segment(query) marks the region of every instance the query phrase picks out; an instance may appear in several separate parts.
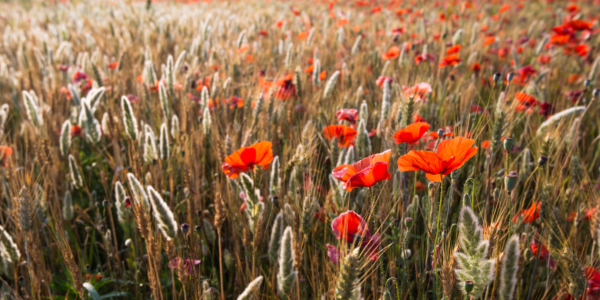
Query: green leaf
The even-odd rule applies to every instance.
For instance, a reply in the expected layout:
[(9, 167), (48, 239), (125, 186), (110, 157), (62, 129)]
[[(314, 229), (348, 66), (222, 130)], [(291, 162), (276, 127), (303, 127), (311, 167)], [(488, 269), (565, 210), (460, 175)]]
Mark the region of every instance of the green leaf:
[(92, 286), (89, 282), (85, 282), (84, 284), (83, 282), (83, 287), (90, 293), (91, 297), (95, 300), (100, 300), (102, 299), (96, 290), (93, 285)]

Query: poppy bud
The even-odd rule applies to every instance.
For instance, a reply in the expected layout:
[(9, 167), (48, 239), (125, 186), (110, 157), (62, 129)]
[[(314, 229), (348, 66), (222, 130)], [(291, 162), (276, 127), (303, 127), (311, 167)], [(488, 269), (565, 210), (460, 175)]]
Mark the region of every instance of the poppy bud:
[(24, 277), (23, 276), (19, 276), (18, 281), (19, 285), (23, 286), (25, 283)]
[(434, 188), (434, 183), (433, 182), (429, 182), (428, 185), (428, 189), (431, 190)]
[(404, 222), (406, 227), (409, 228), (411, 228), (413, 223), (413, 219), (409, 217), (408, 217), (406, 218), (405, 218)]
[(130, 247), (132, 242), (131, 239), (127, 239), (124, 243), (124, 245), (127, 249), (128, 248)]
[(507, 76), (507, 81), (510, 82), (512, 81), (514, 75), (512, 74), (514, 73), (509, 73)]
[(514, 144), (514, 140), (511, 138), (505, 138), (504, 141), (503, 145), (505, 150), (508, 151), (509, 151), (513, 148)]
[(202, 231), (202, 227), (201, 225), (197, 225), (196, 227), (195, 225), (195, 232), (200, 235)]
[(548, 157), (544, 155), (542, 155), (538, 160), (538, 165), (541, 166), (545, 165), (547, 162), (548, 161)]
[(102, 203), (103, 207), (108, 208), (110, 207), (110, 202), (106, 200), (102, 200), (104, 201)]
[(497, 83), (501, 78), (501, 73), (497, 72), (499, 73), (495, 73), (493, 76), (494, 83), (495, 82)]
[(510, 195), (512, 191), (515, 187), (518, 179), (517, 174), (515, 171), (511, 171), (505, 178), (505, 186), (508, 193)]
[(498, 188), (494, 188), (493, 194), (493, 198), (496, 202), (499, 198), (500, 194), (500, 190)]
[(181, 225), (181, 229), (184, 235), (187, 235), (189, 231), (190, 226), (188, 225), (190, 224), (184, 223), (182, 224)]
[(86, 266), (85, 264), (85, 270), (88, 274), (91, 270), (91, 267), (88, 263)]
[(473, 281), (468, 280), (464, 282), (464, 289), (467, 293), (468, 294), (473, 290), (474, 286)]
[(529, 261), (533, 258), (533, 254), (531, 250), (528, 248), (524, 251), (524, 255), (525, 261)]
[(126, 207), (130, 207), (131, 205), (131, 201), (130, 197), (126, 197), (124, 201), (124, 202), (126, 206)]
[(277, 206), (278, 202), (278, 196), (272, 196), (271, 199), (272, 204), (275, 206)]
[(438, 132), (438, 137), (440, 138), (442, 137), (444, 133), (444, 129), (438, 129), (438, 130), (437, 134)]
[(587, 79), (584, 81), (584, 85), (586, 89), (591, 85), (591, 81), (588, 79)]
[(600, 92), (600, 90), (598, 89), (594, 89), (592, 94), (594, 98), (598, 96)]
[(197, 210), (197, 212), (196, 213), (199, 218), (202, 218), (202, 210)]

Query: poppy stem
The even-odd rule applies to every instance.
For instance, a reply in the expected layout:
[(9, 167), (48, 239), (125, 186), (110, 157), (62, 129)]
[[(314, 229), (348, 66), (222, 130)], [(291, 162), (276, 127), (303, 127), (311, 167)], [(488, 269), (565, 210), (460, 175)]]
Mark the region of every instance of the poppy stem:
[[(434, 243), (434, 258), (435, 270), (436, 282), (436, 286), (439, 285), (440, 278), (437, 269), (437, 254), (435, 250), (435, 248), (436, 248), (440, 230), (440, 223), (442, 206), (443, 198), (443, 176), (444, 175), (440, 174), (441, 179), (440, 182), (440, 195), (438, 209), (437, 225), (436, 236)], [(438, 291), (438, 289), (435, 290)]]

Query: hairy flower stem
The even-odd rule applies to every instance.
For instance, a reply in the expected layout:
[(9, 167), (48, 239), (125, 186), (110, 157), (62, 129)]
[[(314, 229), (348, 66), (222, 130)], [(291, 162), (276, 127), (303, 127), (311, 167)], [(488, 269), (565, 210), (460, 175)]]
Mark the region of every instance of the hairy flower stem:
[[(373, 205), (373, 225), (374, 225), (373, 229), (375, 232), (379, 226), (377, 218), (377, 206), (375, 202), (374, 201), (373, 193), (370, 187), (366, 189), (369, 191), (370, 197), (370, 201)], [(380, 282), (383, 283), (385, 279), (385, 272), (382, 261), (381, 255), (378, 255), (378, 261), (380, 272)]]
[[(535, 277), (538, 264), (540, 257), (542, 246), (540, 241), (538, 247), (537, 255), (531, 277), (530, 281), (530, 285), (528, 290), (528, 294), (526, 300), (530, 300), (531, 295)], [(540, 226), (540, 233), (544, 232), (543, 231), (544, 224), (542, 223)]]
[[(402, 291), (404, 292), (404, 289), (409, 287), (408, 283), (407, 270), (406, 248), (406, 245), (407, 239), (410, 233), (410, 228), (407, 228), (406, 231), (405, 235), (401, 244), (401, 256), (403, 267)], [(412, 297), (409, 298), (412, 299)], [(409, 294), (410, 296), (410, 291)]]
[[(435, 270), (436, 282), (436, 286), (438, 286), (440, 280), (437, 268), (437, 254), (435, 249), (437, 245), (438, 237), (439, 239), (441, 213), (443, 198), (443, 176), (444, 175), (440, 174), (441, 179), (440, 182), (440, 193), (437, 222), (436, 237), (434, 241), (434, 258)], [(436, 287), (436, 291), (439, 290)]]

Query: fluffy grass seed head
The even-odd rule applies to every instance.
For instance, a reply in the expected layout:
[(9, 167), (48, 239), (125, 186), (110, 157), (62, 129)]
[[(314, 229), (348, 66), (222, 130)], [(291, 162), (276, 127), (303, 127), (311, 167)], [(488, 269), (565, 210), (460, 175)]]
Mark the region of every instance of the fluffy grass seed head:
[(147, 186), (147, 190), (150, 200), (152, 204), (155, 218), (157, 222), (158, 227), (164, 236), (167, 240), (171, 240), (175, 238), (178, 230), (178, 226), (173, 213), (157, 191), (151, 186)]

